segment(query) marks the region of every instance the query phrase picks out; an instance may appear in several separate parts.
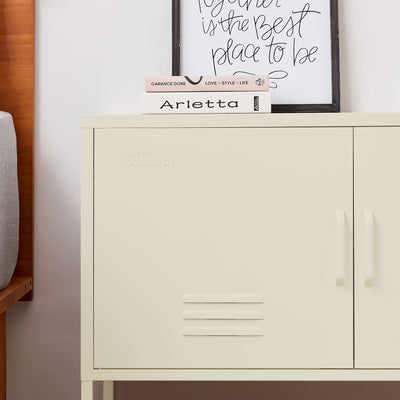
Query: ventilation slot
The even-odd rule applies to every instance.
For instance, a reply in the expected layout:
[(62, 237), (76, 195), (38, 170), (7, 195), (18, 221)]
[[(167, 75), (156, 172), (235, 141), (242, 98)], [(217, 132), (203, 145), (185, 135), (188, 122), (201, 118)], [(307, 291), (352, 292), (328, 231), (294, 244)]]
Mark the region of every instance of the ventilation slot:
[(215, 311), (185, 311), (183, 315), (183, 319), (188, 320), (262, 320), (263, 318), (261, 311), (233, 311), (217, 310)]
[(185, 327), (183, 333), (184, 336), (263, 336), (263, 330), (260, 328), (252, 327), (248, 328), (226, 327)]
[(246, 295), (248, 294), (242, 295), (196, 295), (186, 294), (183, 299), (183, 303), (251, 303), (256, 304), (263, 303), (263, 296), (259, 295)]
[(264, 317), (259, 305), (264, 303), (263, 297), (259, 295), (248, 294), (232, 295), (206, 295), (202, 294), (198, 295), (187, 294), (183, 298), (182, 302), (186, 305), (191, 308), (183, 312), (183, 319), (185, 322), (183, 329), (183, 336), (251, 336), (255, 337), (264, 335), (263, 328), (259, 326)]

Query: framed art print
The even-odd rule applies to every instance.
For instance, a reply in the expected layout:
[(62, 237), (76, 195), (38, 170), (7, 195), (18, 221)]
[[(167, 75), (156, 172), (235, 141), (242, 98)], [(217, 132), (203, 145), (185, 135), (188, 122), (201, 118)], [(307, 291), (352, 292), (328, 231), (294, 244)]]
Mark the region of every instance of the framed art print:
[(173, 22), (173, 58), (172, 75), (199, 76), (265, 74), (269, 75), (273, 112), (340, 112), (340, 89), (338, 11), (337, 0), (173, 0), (172, 8)]

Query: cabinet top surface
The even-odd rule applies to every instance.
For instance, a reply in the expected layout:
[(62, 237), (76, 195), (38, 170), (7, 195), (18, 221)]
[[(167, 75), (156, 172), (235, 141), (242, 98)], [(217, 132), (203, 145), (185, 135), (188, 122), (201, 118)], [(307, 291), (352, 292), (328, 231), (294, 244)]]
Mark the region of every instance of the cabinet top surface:
[(81, 128), (153, 128), (196, 127), (200, 128), (205, 127), (302, 127), (318, 127), (341, 126), (345, 127), (380, 126), (400, 126), (400, 113), (304, 113), (282, 114), (278, 113), (276, 114), (217, 114), (185, 115), (167, 114), (169, 115), (87, 115), (81, 116)]

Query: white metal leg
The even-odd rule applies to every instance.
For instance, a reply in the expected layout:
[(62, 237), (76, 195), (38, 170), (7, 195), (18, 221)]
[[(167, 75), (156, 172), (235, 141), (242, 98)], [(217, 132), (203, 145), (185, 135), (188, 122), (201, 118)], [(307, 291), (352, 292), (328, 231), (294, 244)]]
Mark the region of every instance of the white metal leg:
[(81, 400), (93, 400), (93, 381), (81, 381)]
[(103, 381), (103, 400), (114, 400), (114, 382), (112, 381)]

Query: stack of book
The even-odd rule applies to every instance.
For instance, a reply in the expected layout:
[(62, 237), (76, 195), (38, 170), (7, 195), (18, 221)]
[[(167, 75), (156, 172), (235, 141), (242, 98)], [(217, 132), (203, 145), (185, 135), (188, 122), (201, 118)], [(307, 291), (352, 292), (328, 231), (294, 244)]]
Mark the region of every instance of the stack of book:
[(271, 104), (268, 75), (236, 75), (234, 76), (210, 76), (194, 77), (182, 76), (160, 77), (150, 77), (146, 79), (146, 92), (142, 94), (142, 114), (192, 113), (271, 113)]

